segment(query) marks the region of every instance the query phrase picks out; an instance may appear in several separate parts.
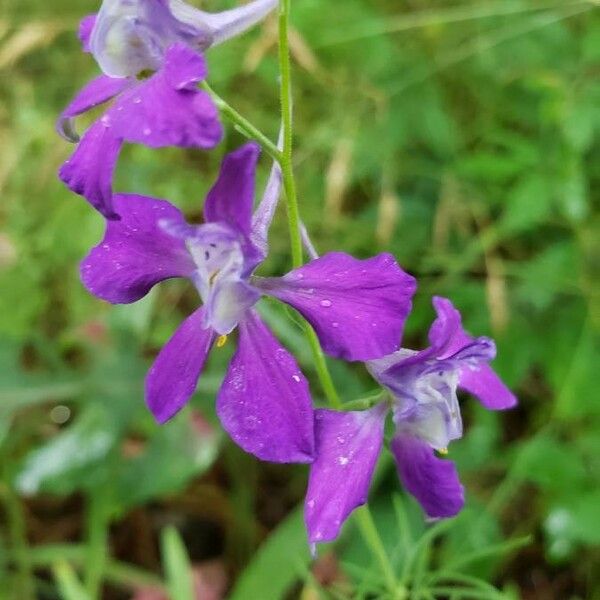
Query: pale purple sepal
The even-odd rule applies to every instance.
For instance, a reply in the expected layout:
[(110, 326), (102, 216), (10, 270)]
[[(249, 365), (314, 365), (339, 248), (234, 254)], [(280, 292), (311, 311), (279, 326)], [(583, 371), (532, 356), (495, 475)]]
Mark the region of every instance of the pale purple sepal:
[(172, 43), (183, 42), (195, 51), (208, 47), (212, 39), (207, 25), (193, 26), (177, 19), (172, 13), (167, 0), (104, 0), (90, 36), (89, 47), (103, 72), (114, 77), (136, 76), (141, 72), (148, 70), (154, 71), (160, 68), (166, 50)]
[(206, 309), (205, 326), (210, 326), (221, 335), (228, 335), (244, 317), (246, 311), (257, 303), (261, 294), (252, 286), (238, 276), (234, 276), (220, 278), (218, 282), (212, 287), (205, 304)]
[(102, 75), (91, 81), (82, 88), (68, 106), (67, 106), (58, 119), (56, 128), (59, 134), (69, 141), (75, 142), (79, 141), (79, 136), (75, 131), (73, 127), (73, 118), (97, 106), (106, 102), (134, 84), (131, 79), (113, 78)]
[(258, 249), (261, 258), (265, 258), (268, 253), (268, 233), (277, 207), (281, 192), (282, 186), (282, 176), (281, 169), (278, 163), (274, 162), (272, 166), (262, 199), (253, 216), (250, 237), (252, 243)]
[(90, 204), (108, 219), (119, 219), (112, 205), (112, 180), (116, 161), (122, 145), (122, 141), (114, 137), (110, 129), (100, 120), (94, 123), (85, 133), (71, 157), (62, 165), (59, 171), (59, 177), (68, 187), (71, 191), (86, 198)]
[(180, 211), (168, 202), (143, 196), (121, 194), (114, 197), (114, 206), (121, 216), (120, 220), (107, 221), (104, 238), (88, 255), (81, 263), (81, 278), (87, 289), (96, 296), (112, 303), (129, 303), (140, 299), (157, 283), (167, 278), (192, 276), (195, 266), (183, 241), (166, 233), (159, 225), (161, 219), (183, 222), (183, 216)]
[(96, 22), (97, 17), (96, 13), (85, 16), (80, 22), (78, 32), (78, 36), (82, 46), (83, 51), (89, 53), (91, 52), (90, 44), (90, 40), (91, 34)]
[(146, 401), (149, 408), (158, 422), (163, 423), (170, 419), (185, 405), (196, 389), (197, 382), (216, 336), (213, 329), (203, 329), (203, 306), (189, 316), (179, 327), (171, 338), (160, 351), (146, 377)]
[(263, 460), (280, 463), (311, 462), (314, 456), (314, 435), (313, 412), (307, 382), (292, 355), (279, 343), (253, 310), (249, 310), (244, 320), (240, 322), (238, 347), (229, 366), (227, 373), (217, 397), (217, 413), (225, 429), (236, 443), (245, 450)]
[(403, 271), (390, 254), (381, 254), (368, 260), (358, 260), (344, 253), (331, 252), (281, 277), (258, 280), (255, 284), (265, 292), (291, 305), (309, 321), (319, 337), (323, 349), (330, 355), (348, 360), (367, 360), (381, 357), (397, 350), (401, 339), (404, 323), (411, 308), (411, 301), (416, 286), (414, 278)]
[(308, 255), (310, 260), (315, 260), (320, 257), (308, 233), (308, 231), (304, 223), (300, 221), (300, 231), (302, 243)]
[(353, 510), (367, 501), (368, 492), (376, 463), (382, 447), (386, 408), (383, 404), (362, 412), (339, 412), (321, 409), (315, 411), (315, 431), (316, 457), (310, 468), (309, 480), (305, 503), (305, 519), (310, 543), (333, 541), (338, 536), (341, 526)]
[(464, 488), (460, 482), (456, 468), (451, 460), (437, 458), (428, 443), (416, 437), (398, 432), (391, 442), (391, 450), (395, 458), (400, 479), (406, 489), (416, 498), (430, 518), (445, 518), (454, 516), (461, 510), (464, 504)]
[(260, 151), (258, 144), (250, 142), (225, 156), (222, 162), (218, 179), (207, 195), (204, 207), (205, 222), (218, 222), (225, 223), (245, 236), (249, 236), (250, 232), (255, 189), (255, 174)]
[(184, 43), (195, 51), (200, 51), (240, 34), (265, 17), (277, 4), (277, 0), (257, 0), (236, 8), (218, 13), (206, 13), (180, 0), (104, 0), (93, 27), (87, 34), (86, 46), (93, 54), (105, 74), (118, 77), (135, 76), (146, 70), (157, 70), (160, 66), (166, 47), (177, 42)]
[(235, 8), (218, 13), (210, 13), (196, 9), (180, 0), (170, 0), (169, 4), (174, 15), (180, 20), (196, 27), (208, 26), (211, 32), (211, 45), (219, 44), (243, 33), (260, 21), (277, 6), (279, 0), (256, 0)]

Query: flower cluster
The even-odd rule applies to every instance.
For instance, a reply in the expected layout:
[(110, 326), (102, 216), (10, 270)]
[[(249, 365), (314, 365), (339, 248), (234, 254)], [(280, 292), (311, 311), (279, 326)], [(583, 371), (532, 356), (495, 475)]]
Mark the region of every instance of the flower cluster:
[[(277, 5), (277, 0), (255, 0), (238, 8), (216, 14), (205, 13), (178, 0), (105, 0), (99, 12), (82, 20), (80, 35), (84, 51), (92, 53), (103, 73), (82, 89), (58, 119), (58, 132), (78, 146), (59, 171), (63, 182), (97, 209), (106, 219), (105, 235), (81, 263), (81, 280), (91, 293), (113, 304), (136, 302), (163, 279), (186, 277), (197, 290), (201, 305), (182, 323), (158, 355), (146, 378), (146, 402), (157, 421), (163, 424), (183, 408), (193, 394), (211, 348), (222, 346), (236, 327), (238, 343), (216, 398), (216, 410), (224, 428), (240, 447), (265, 461), (311, 464), (305, 515), (310, 543), (334, 539), (351, 511), (366, 500), (373, 470), (383, 444), (386, 415), (391, 411), (395, 429), (390, 445), (401, 481), (432, 519), (455, 515), (463, 505), (463, 490), (452, 462), (435, 454), (444, 454), (449, 443), (463, 434), (456, 388), (473, 393), (489, 410), (506, 409), (517, 401), (488, 365), (496, 353), (492, 339), (470, 337), (462, 328), (460, 315), (447, 299), (433, 298), (437, 317), (429, 332), (430, 347), (420, 352), (399, 347), (417, 283), (386, 253), (362, 261), (342, 252), (330, 252), (280, 277), (261, 277), (255, 273), (268, 254), (268, 232), (282, 188), (282, 172), (275, 162), (263, 195), (255, 209), (255, 176), (261, 148), (252, 141), (224, 157), (218, 177), (203, 203), (203, 224), (188, 224), (180, 210), (166, 200), (112, 192), (112, 176), (122, 144), (128, 142), (153, 147), (173, 146), (211, 149), (221, 141), (223, 130), (216, 105), (198, 85), (207, 75), (203, 52), (256, 24)], [(312, 326), (325, 353), (340, 359), (362, 362), (386, 391), (377, 405), (360, 412), (313, 408), (308, 384), (295, 359), (277, 340), (254, 308), (264, 294), (291, 306)], [(112, 105), (79, 139), (72, 124), (76, 116), (112, 99)]]

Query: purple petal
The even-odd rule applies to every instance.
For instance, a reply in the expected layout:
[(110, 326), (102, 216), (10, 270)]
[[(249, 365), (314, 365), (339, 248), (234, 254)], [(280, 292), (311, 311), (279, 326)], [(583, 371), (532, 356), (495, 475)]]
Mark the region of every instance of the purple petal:
[(168, 49), (163, 68), (153, 76), (121, 94), (107, 113), (106, 125), (112, 128), (114, 135), (127, 141), (139, 143), (151, 147), (161, 147), (168, 146), (212, 148), (222, 139), (222, 130), (217, 109), (209, 95), (202, 90), (194, 89), (195, 84), (204, 78), (206, 71), (203, 58), (182, 44), (175, 44)]
[(180, 211), (166, 201), (135, 195), (115, 195), (114, 206), (121, 216), (120, 220), (108, 221), (104, 238), (88, 255), (81, 264), (81, 275), (83, 283), (91, 293), (112, 303), (129, 303), (140, 299), (157, 283), (167, 278), (189, 276), (193, 273), (194, 265), (183, 241), (166, 233), (158, 224), (161, 219), (184, 222)]
[(325, 255), (289, 273), (282, 278), (272, 278), (260, 280), (255, 283), (267, 293), (291, 305), (303, 315), (313, 326), (325, 351), (333, 356), (349, 360), (370, 360), (394, 352), (399, 345), (405, 320), (411, 308), (411, 299), (416, 287), (414, 278), (403, 271), (390, 254), (382, 254), (368, 260), (358, 260), (344, 253), (334, 252)]
[(459, 387), (467, 391), (477, 397), (485, 408), (492, 410), (503, 410), (511, 408), (517, 405), (517, 398), (501, 380), (488, 364), (480, 364), (475, 366), (467, 366), (461, 369), (459, 373)]
[(381, 405), (367, 411), (359, 412), (339, 412), (322, 409), (315, 411), (315, 429), (316, 457), (311, 466), (305, 505), (305, 517), (310, 543), (332, 541), (338, 536), (341, 526), (353, 510), (366, 502), (373, 473), (383, 442), (383, 434), (386, 412), (385, 406)]
[(100, 120), (92, 125), (86, 132), (72, 155), (60, 168), (59, 177), (72, 191), (84, 197), (102, 214), (108, 219), (114, 219), (119, 218), (112, 207), (112, 178), (116, 161), (123, 143), (113, 135), (109, 128)]
[(439, 358), (446, 358), (454, 354), (469, 343), (471, 339), (463, 330), (460, 312), (454, 307), (450, 300), (441, 297), (435, 296), (432, 300), (437, 315), (435, 320), (430, 328), (428, 336), (432, 351)]
[(79, 137), (73, 128), (72, 118), (87, 111), (94, 107), (106, 102), (133, 84), (130, 79), (116, 78), (112, 78), (102, 75), (91, 81), (82, 88), (72, 101), (65, 109), (57, 121), (57, 130), (60, 135), (73, 142), (79, 141)]
[(464, 504), (464, 488), (460, 482), (456, 468), (452, 461), (436, 457), (432, 448), (425, 441), (413, 436), (398, 433), (391, 442), (391, 449), (396, 461), (399, 477), (406, 489), (416, 498), (430, 518), (444, 518), (456, 515), (462, 508)]
[(495, 345), (493, 341), (484, 337), (475, 338), (464, 331), (459, 311), (455, 308), (449, 300), (441, 297), (433, 297), (433, 303), (438, 316), (430, 328), (429, 339), (438, 357), (443, 359), (450, 358), (464, 363), (459, 372), (459, 386), (477, 397), (485, 407), (491, 410), (501, 410), (513, 407), (517, 404), (517, 398), (505, 385), (487, 363), (495, 357)]
[(216, 336), (212, 329), (204, 329), (202, 325), (205, 310), (201, 307), (189, 316), (179, 327), (171, 338), (161, 350), (146, 377), (146, 401), (149, 408), (159, 423), (164, 423), (172, 417), (184, 406), (195, 391), (199, 377)]
[(225, 223), (246, 236), (250, 234), (251, 223), (255, 189), (255, 176), (257, 163), (260, 153), (260, 147), (255, 143), (250, 142), (244, 145), (235, 151), (225, 156), (222, 162), (219, 177), (207, 196), (204, 207), (205, 222), (218, 222)]
[(96, 13), (85, 16), (81, 21), (79, 27), (78, 36), (82, 45), (84, 52), (91, 52), (90, 43), (90, 39), (92, 31), (96, 22), (97, 17)]
[(292, 355), (283, 348), (253, 310), (249, 310), (244, 321), (239, 324), (239, 343), (217, 397), (217, 413), (225, 429), (236, 443), (245, 450), (263, 460), (282, 463), (311, 462), (314, 455), (314, 430), (312, 405), (307, 382)]

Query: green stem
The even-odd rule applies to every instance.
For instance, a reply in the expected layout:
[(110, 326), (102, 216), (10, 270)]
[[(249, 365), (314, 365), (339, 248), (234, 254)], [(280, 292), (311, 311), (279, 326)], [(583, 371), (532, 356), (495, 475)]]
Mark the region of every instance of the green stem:
[[(282, 148), (279, 161), (281, 168), (286, 201), (293, 268), (299, 268), (303, 263), (303, 253), (300, 226), (300, 218), (295, 179), (293, 171), (293, 111), (290, 57), (288, 37), (290, 6), (290, 0), (279, 0), (279, 53), (280, 75), (280, 98), (282, 122)], [(315, 332), (309, 324), (305, 323), (305, 334), (312, 353), (318, 377), (329, 404), (334, 408), (340, 409), (342, 404), (327, 366), (326, 360)]]
[(27, 600), (34, 598), (34, 583), (32, 567), (29, 557), (25, 518), (19, 498), (9, 484), (1, 484), (0, 491), (0, 497), (3, 502), (8, 523), (10, 540), (17, 570), (15, 591), (18, 597)]
[[(288, 37), (290, 6), (290, 0), (279, 0), (279, 52), (280, 74), (280, 95), (283, 135), (283, 146), (280, 162), (286, 198), (293, 268), (300, 267), (303, 263), (302, 241), (300, 227), (300, 219), (292, 159), (293, 145), (293, 115), (290, 58)], [(361, 532), (367, 544), (380, 565), (393, 598), (404, 598), (403, 594), (399, 595), (394, 573), (368, 508), (366, 505), (357, 511), (357, 518)], [(342, 404), (328, 369), (318, 338), (310, 325), (305, 323), (305, 332), (310, 346), (320, 382), (330, 405), (339, 410)]]
[(254, 125), (245, 118), (232, 107), (212, 89), (205, 80), (200, 84), (202, 89), (210, 95), (221, 114), (234, 124), (239, 131), (247, 137), (258, 141), (261, 145), (271, 156), (274, 159), (281, 164), (282, 153), (272, 141)]
[(99, 597), (107, 557), (108, 539), (108, 518), (106, 509), (105, 492), (105, 487), (95, 489), (88, 497), (87, 532), (85, 575), (85, 587), (89, 597), (95, 599)]
[(387, 393), (384, 389), (377, 392), (368, 396), (347, 402), (343, 404), (342, 408), (344, 411), (359, 410), (366, 410), (373, 407), (381, 402), (386, 399)]
[(386, 581), (387, 586), (393, 600), (401, 600), (406, 597), (406, 589), (396, 581), (395, 574), (376, 527), (370, 511), (367, 504), (355, 510), (356, 519), (362, 535), (371, 552), (378, 562)]
[[(86, 546), (75, 544), (51, 544), (26, 549), (28, 560), (34, 567), (47, 568), (61, 559), (73, 564), (78, 568), (83, 568), (86, 562), (87, 550)], [(144, 587), (154, 587), (161, 589), (165, 586), (160, 578), (152, 573), (144, 571), (137, 567), (109, 559), (103, 564), (103, 577), (108, 581), (117, 585), (129, 588)], [(13, 558), (17, 563), (17, 556)]]
[(279, 53), (280, 75), (280, 98), (283, 134), (283, 144), (281, 166), (287, 206), (293, 268), (300, 267), (303, 263), (303, 255), (300, 228), (300, 220), (295, 181), (292, 162), (293, 142), (293, 115), (291, 81), (291, 72), (288, 36), (290, 5), (290, 0), (279, 0)]

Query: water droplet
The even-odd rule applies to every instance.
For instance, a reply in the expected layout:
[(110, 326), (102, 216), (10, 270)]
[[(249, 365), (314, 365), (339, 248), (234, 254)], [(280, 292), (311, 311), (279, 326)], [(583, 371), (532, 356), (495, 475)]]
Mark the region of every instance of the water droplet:
[(337, 322), (332, 322), (332, 324), (331, 324), (333, 328), (337, 328), (339, 327), (339, 323)]
[(340, 436), (339, 436), (335, 439), (337, 439), (338, 443), (343, 444), (345, 442), (345, 438), (344, 438)]
[(313, 499), (312, 499), (307, 502), (307, 505), (309, 509), (310, 509), (314, 508), (315, 504), (315, 500)]
[(294, 381), (299, 383), (301, 380), (301, 378), (297, 375), (293, 375), (292, 378)]
[(152, 132), (150, 128), (147, 127), (143, 129), (143, 133), (145, 136), (149, 136)]
[(244, 422), (246, 429), (248, 429), (253, 430), (257, 428), (260, 423), (259, 419), (255, 416), (252, 415), (245, 417)]
[(135, 99), (134, 97), (133, 103), (136, 104), (140, 104), (142, 101), (141, 97), (136, 97)]
[(344, 466), (348, 464), (349, 460), (349, 458), (345, 456), (340, 456), (338, 459), (339, 464), (342, 466)]
[(330, 307), (332, 306), (332, 302), (329, 300), (325, 299), (320, 301), (320, 305), (324, 307)]

